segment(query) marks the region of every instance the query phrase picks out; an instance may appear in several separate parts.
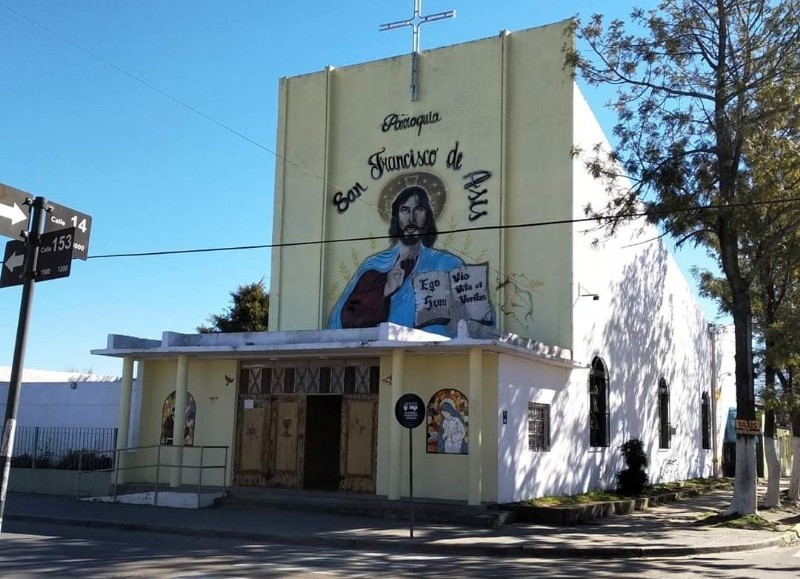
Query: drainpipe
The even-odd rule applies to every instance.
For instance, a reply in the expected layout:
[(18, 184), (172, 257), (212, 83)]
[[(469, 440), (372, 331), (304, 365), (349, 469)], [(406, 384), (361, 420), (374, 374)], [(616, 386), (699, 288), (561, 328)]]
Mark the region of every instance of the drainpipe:
[(718, 385), (717, 358), (717, 342), (716, 337), (719, 327), (713, 324), (709, 324), (708, 329), (711, 345), (711, 386), (712, 390), (711, 401), (711, 422), (712, 438), (711, 442), (712, 446), (712, 475), (714, 479), (719, 477), (718, 443), (717, 422), (717, 393)]

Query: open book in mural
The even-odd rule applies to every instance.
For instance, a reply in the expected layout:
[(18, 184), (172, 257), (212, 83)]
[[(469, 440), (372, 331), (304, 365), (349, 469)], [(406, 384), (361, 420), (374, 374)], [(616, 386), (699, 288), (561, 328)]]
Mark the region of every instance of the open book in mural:
[(422, 328), (431, 324), (447, 324), (462, 319), (474, 320), (486, 324), (491, 324), (493, 320), (493, 311), (490, 304), (487, 282), (488, 274), (488, 264), (477, 264), (460, 266), (449, 271), (434, 271), (417, 274), (413, 277), (413, 283), (415, 298), (415, 326)]

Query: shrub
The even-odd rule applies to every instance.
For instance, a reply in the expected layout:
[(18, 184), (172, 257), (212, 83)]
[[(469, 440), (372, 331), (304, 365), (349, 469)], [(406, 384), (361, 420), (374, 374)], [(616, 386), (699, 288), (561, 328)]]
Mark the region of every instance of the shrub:
[(79, 468), (84, 471), (107, 469), (113, 468), (113, 458), (108, 454), (100, 454), (90, 451), (70, 451), (61, 458), (57, 460), (49, 453), (38, 456), (34, 459), (32, 455), (26, 453), (11, 458), (11, 466), (17, 468), (49, 468), (69, 470), (78, 470)]
[(31, 468), (33, 465), (33, 457), (29, 454), (24, 454), (20, 455), (11, 457), (11, 466), (19, 468)]
[(620, 446), (627, 468), (620, 471), (616, 474), (618, 490), (621, 494), (630, 495), (642, 494), (649, 482), (649, 477), (646, 471), (648, 464), (648, 459), (642, 441), (638, 439), (631, 439)]
[(71, 470), (78, 470), (79, 468), (84, 471), (106, 469), (112, 468), (113, 462), (112, 457), (105, 455), (99, 455), (95, 452), (79, 451), (71, 451), (66, 455), (56, 464), (54, 468)]

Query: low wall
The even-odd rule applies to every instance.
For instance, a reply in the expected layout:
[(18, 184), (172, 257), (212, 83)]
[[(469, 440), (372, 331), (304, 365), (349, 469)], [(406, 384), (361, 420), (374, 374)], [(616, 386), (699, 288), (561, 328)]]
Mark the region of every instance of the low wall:
[(11, 468), (8, 488), (10, 492), (74, 496), (103, 496), (109, 494), (112, 472), (95, 472), (91, 471), (80, 473), (75, 470), (69, 470), (38, 468)]

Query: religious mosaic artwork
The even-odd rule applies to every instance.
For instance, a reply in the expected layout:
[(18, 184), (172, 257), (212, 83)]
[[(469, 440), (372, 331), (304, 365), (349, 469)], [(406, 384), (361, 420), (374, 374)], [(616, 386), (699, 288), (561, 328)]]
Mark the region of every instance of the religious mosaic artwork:
[[(162, 408), (160, 444), (165, 445), (174, 445), (173, 435), (175, 416), (175, 390), (165, 400)], [(195, 401), (191, 393), (187, 393), (187, 398), (185, 411), (186, 415), (183, 444), (187, 446), (192, 446), (194, 440), (196, 409)]]
[[(410, 171), (391, 178), (384, 186), (378, 199), (379, 214), (388, 221), (392, 247), (367, 257), (352, 276), (333, 308), (329, 323), (330, 328), (356, 328), (373, 327), (383, 322), (390, 322), (443, 335), (455, 336), (459, 319), (467, 319), (494, 326), (495, 320), (488, 287), (488, 263), (466, 264), (462, 258), (448, 251), (433, 248), (438, 236), (436, 222), (446, 202), (447, 192), (443, 180), (429, 171)], [(389, 166), (379, 160), (369, 161), (380, 178)]]
[(456, 389), (443, 389), (436, 392), (430, 399), (427, 409), (427, 434), (426, 449), (427, 453), (450, 454), (468, 454), (468, 425), (469, 401), (463, 393)]

